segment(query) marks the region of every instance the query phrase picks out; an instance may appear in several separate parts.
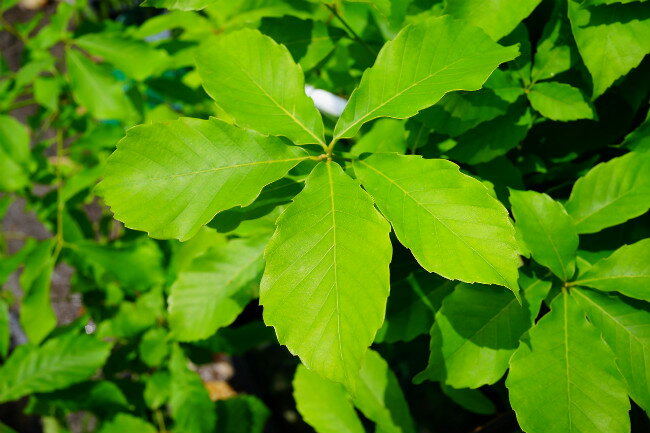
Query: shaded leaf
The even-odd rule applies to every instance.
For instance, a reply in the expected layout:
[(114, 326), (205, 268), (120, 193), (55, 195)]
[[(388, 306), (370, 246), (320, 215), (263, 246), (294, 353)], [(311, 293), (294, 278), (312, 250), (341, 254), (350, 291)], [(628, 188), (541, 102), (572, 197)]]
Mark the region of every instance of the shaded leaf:
[(350, 150), (350, 154), (359, 155), (365, 152), (375, 153), (379, 152), (386, 153), (393, 153), (403, 154), (406, 150), (405, 122), (393, 119), (379, 119), (372, 125), (372, 129), (362, 136), (356, 144)]
[(442, 143), (442, 145), (453, 144), (452, 148), (445, 152), (446, 156), (453, 160), (470, 164), (476, 164), (488, 162), (506, 153), (520, 144), (526, 137), (533, 122), (531, 110), (526, 107), (522, 99), (510, 105), (505, 115), (496, 118), (490, 121), (479, 124), (478, 126), (455, 138)]
[(441, 388), (444, 394), (448, 396), (453, 401), (465, 409), (478, 414), (487, 415), (494, 414), (496, 410), (495, 404), (483, 394), (480, 390), (464, 388), (462, 389), (456, 389), (447, 385), (441, 384)]
[(354, 390), (348, 390), (356, 407), (369, 419), (375, 422), (377, 426), (377, 430), (383, 433), (415, 433), (415, 426), (405, 399), (395, 374), (391, 371), (387, 363), (377, 352), (370, 350), (366, 352), (362, 368), (359, 373), (359, 380)]
[(130, 77), (139, 80), (143, 80), (154, 74), (159, 73), (169, 60), (166, 52), (155, 48), (145, 42), (127, 38), (118, 33), (103, 33), (88, 33), (74, 40), (74, 44), (110, 63)]
[(135, 416), (124, 413), (119, 413), (112, 420), (105, 422), (99, 430), (99, 433), (122, 433), (127, 432), (150, 433), (156, 433), (157, 429), (152, 425), (144, 420)]
[(208, 392), (200, 378), (196, 372), (189, 370), (187, 361), (182, 351), (178, 346), (173, 346), (169, 367), (171, 375), (169, 404), (174, 422), (173, 429), (174, 433), (214, 433), (216, 422), (215, 404), (210, 400)]
[(523, 92), (523, 89), (517, 89), (518, 85), (509, 73), (496, 69), (486, 82), (484, 88), (471, 92), (455, 92), (447, 94), (435, 105), (421, 112), (417, 117), (436, 132), (449, 135), (453, 137), (461, 135), (480, 124), (496, 118), (506, 113), (510, 104), (516, 101)]
[(55, 264), (52, 255), (54, 243), (51, 239), (38, 244), (25, 260), (23, 272), (20, 277), (20, 284), (23, 291), (20, 307), (20, 323), (30, 342), (37, 345), (56, 327), (57, 317), (51, 303), (51, 280)]
[(144, 0), (140, 6), (144, 7), (148, 7), (165, 8), (173, 10), (179, 10), (186, 11), (199, 10), (203, 9), (212, 4), (217, 2), (217, 0)]
[(566, 5), (564, 0), (556, 0), (550, 19), (545, 25), (541, 39), (537, 44), (531, 76), (533, 81), (543, 80), (551, 78), (563, 72), (568, 71), (575, 62), (576, 55), (569, 21), (566, 15)]
[(593, 119), (596, 115), (593, 107), (580, 89), (574, 87), (567, 84), (555, 82), (544, 82), (534, 84), (527, 95), (532, 107), (544, 116), (552, 120), (567, 121), (582, 119)]
[(15, 191), (24, 188), (29, 184), (30, 152), (29, 142), (30, 142), (29, 132), (27, 128), (13, 117), (4, 115), (0, 115), (0, 172), (3, 174), (0, 177), (0, 191)]
[(270, 411), (261, 400), (252, 395), (239, 395), (239, 396), (223, 400), (217, 401), (216, 405), (217, 413), (217, 433), (262, 433), (267, 419), (270, 415)]
[(147, 366), (154, 367), (161, 365), (169, 353), (169, 347), (167, 339), (167, 331), (161, 328), (150, 328), (143, 336), (138, 347), (138, 350), (140, 358)]
[(364, 433), (365, 431), (345, 390), (340, 384), (326, 380), (319, 375), (307, 369), (302, 365), (298, 365), (293, 381), (293, 393), (297, 409), (303, 419), (319, 433)]
[(134, 107), (124, 91), (123, 86), (111, 73), (102, 67), (95, 64), (89, 59), (77, 51), (69, 48), (66, 52), (66, 63), (72, 95), (77, 103), (85, 108), (95, 117), (99, 119), (113, 119), (126, 120), (136, 117)]
[(109, 354), (111, 345), (86, 335), (67, 335), (49, 340), (42, 346), (21, 346), (15, 350), (0, 369), (0, 402), (15, 400), (29, 394), (48, 392), (64, 388), (89, 378), (97, 369), (103, 365)]
[(392, 283), (390, 295), (388, 301), (385, 321), (375, 340), (376, 343), (393, 343), (397, 341), (410, 341), (418, 336), (429, 332), (433, 323), (435, 313), (440, 307), (443, 298), (450, 293), (456, 283), (435, 275), (422, 271), (413, 273), (403, 280)]

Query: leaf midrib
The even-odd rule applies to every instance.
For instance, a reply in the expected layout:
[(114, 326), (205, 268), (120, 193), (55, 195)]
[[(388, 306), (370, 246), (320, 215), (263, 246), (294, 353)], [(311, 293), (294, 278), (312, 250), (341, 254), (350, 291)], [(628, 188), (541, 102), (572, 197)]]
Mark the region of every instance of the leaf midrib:
[(328, 161), (325, 163), (327, 168), (330, 197), (332, 222), (333, 244), (332, 248), (333, 254), (333, 263), (332, 267), (334, 274), (334, 281), (336, 297), (337, 336), (339, 347), (339, 353), (343, 369), (343, 374), (346, 381), (348, 380), (348, 375), (343, 354), (340, 315), (341, 317), (340, 303), (337, 261), (337, 250), (336, 215), (336, 209), (334, 195), (334, 189), (331, 168), (332, 163)]
[(569, 354), (569, 342), (568, 311), (568, 296), (565, 290), (562, 294), (563, 298), (563, 320), (564, 348), (566, 376), (567, 381), (566, 386), (569, 410), (567, 411), (569, 431), (573, 431), (573, 426), (571, 406), (574, 405), (571, 398), (571, 384)]
[(147, 178), (147, 180), (163, 180), (181, 177), (196, 175), (207, 173), (216, 172), (224, 170), (233, 169), (251, 166), (270, 164), (289, 162), (296, 161), (301, 161), (309, 159), (309, 155), (304, 157), (300, 157), (283, 159), (276, 160), (256, 161), (226, 166), (206, 169), (189, 172), (181, 173), (165, 176)]

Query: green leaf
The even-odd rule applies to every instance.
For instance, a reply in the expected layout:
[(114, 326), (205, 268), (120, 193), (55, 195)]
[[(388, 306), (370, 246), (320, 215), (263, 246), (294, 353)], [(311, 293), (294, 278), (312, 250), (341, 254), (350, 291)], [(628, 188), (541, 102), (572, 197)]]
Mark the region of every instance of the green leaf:
[(260, 303), (264, 306), (264, 323), (275, 327), (279, 342), (299, 357), (306, 366), (326, 378), (353, 386), (366, 351), (383, 321), (389, 289), (389, 263), (391, 259), (392, 248), (389, 238), (390, 226), (374, 208), (371, 197), (361, 189), (358, 183), (346, 175), (337, 163), (322, 162), (312, 171), (303, 190), (277, 221), (277, 229), (265, 252), (266, 266), (260, 289)]
[(405, 122), (393, 119), (379, 119), (372, 125), (372, 129), (362, 136), (356, 144), (350, 149), (350, 153), (357, 155), (367, 152), (372, 153), (382, 152), (383, 153), (393, 153), (403, 154), (406, 150)]
[(537, 262), (547, 267), (563, 281), (567, 281), (575, 274), (575, 263), (579, 240), (572, 218), (567, 213), (563, 206), (547, 195), (531, 191), (524, 191), (510, 190), (510, 201), (517, 228), (533, 257)]
[(650, 411), (650, 313), (647, 304), (633, 303), (618, 297), (604, 295), (593, 291), (576, 288), (571, 291), (576, 298), (592, 323), (600, 330), (605, 341), (615, 354), (617, 364), (628, 385), (628, 391), (633, 400), (643, 408), (646, 412)]
[(480, 285), (459, 284), (451, 294), (444, 299), (442, 307), (436, 314), (436, 318), (431, 331), (431, 350), (427, 369), (416, 376), (414, 380), (417, 384), (425, 380), (440, 381), (455, 388), (475, 388), (498, 381), (507, 369), (509, 360), (518, 346), (521, 335), (530, 328), (539, 311), (543, 299), (549, 291), (551, 283), (536, 278), (522, 278), (523, 300), (522, 304), (509, 292), (500, 287)]
[(514, 228), (503, 205), (490, 195), (486, 187), (476, 180), (459, 172), (459, 167), (447, 160), (427, 160), (417, 156), (402, 156), (387, 154), (376, 154), (364, 160), (354, 162), (355, 171), (362, 184), (375, 199), (380, 210), (392, 224), (398, 239), (410, 249), (420, 264), (430, 272), (435, 272), (447, 278), (470, 282), (494, 283), (510, 288), (514, 293), (518, 291), (517, 279), (519, 262)]
[(215, 119), (205, 120), (183, 118), (178, 120), (138, 126), (129, 130), (126, 137), (118, 143), (117, 151), (108, 159), (105, 178), (99, 185), (101, 193), (117, 219), (124, 222), (127, 227), (148, 232), (151, 237), (189, 239), (219, 212), (237, 205), (245, 206), (253, 202), (264, 186), (282, 177), (299, 162), (308, 158), (300, 148), (286, 146), (280, 139), (262, 136), (251, 131), (245, 131)]
[(625, 137), (623, 145), (631, 150), (641, 152), (645, 152), (650, 153), (650, 112), (644, 122), (636, 129)]
[(347, 35), (342, 29), (331, 27), (321, 21), (304, 20), (288, 15), (279, 18), (269, 17), (263, 18), (259, 30), (287, 48), (291, 53), (295, 61), (301, 66), (304, 71), (308, 71), (318, 66), (320, 62), (333, 52), (338, 41)]
[(236, 229), (245, 221), (250, 220), (255, 220), (268, 215), (275, 210), (278, 206), (290, 203), (292, 198), (302, 190), (303, 184), (287, 178), (283, 178), (263, 188), (260, 194), (253, 203), (243, 208), (239, 206), (233, 208), (219, 213), (207, 226), (217, 229), (217, 232), (226, 233)]
[(551, 303), (551, 312), (542, 318), (531, 330), (511, 359), (509, 375), (506, 382), (509, 391), (510, 401), (522, 429), (528, 433), (562, 433), (571, 432), (610, 433), (626, 433), (630, 431), (630, 422), (628, 413), (630, 406), (624, 381), (614, 361), (614, 355), (601, 338), (597, 329), (587, 321), (574, 296), (564, 291)]
[(496, 41), (512, 32), (517, 25), (531, 13), (542, 0), (452, 0), (447, 2), (444, 12), (456, 18), (462, 19), (472, 24), (481, 28), (491, 37)]
[(7, 303), (4, 299), (0, 298), (0, 357), (5, 358), (8, 352), (10, 345), (11, 338), (10, 319), (9, 307)]
[[(373, 67), (365, 71), (358, 87), (353, 93), (335, 128), (334, 139), (353, 137), (363, 124), (378, 117), (407, 118), (436, 103), (448, 92), (456, 90), (478, 90), (498, 65), (517, 57), (517, 47), (503, 47), (495, 43), (480, 30), (448, 17), (439, 17), (406, 27), (391, 41), (387, 42), (381, 50)], [(406, 59), (418, 61), (403, 61)]]
[[(4, 285), (12, 274), (23, 264), (25, 260), (33, 251), (35, 246), (39, 244), (32, 238), (27, 238), (21, 249), (11, 256), (2, 256), (2, 260), (0, 260), (0, 286)], [(9, 200), (7, 205), (11, 204), (11, 200)], [(7, 198), (11, 198), (8, 195)]]
[(596, 5), (623, 3), (622, 4), (637, 2), (643, 2), (647, 0), (586, 0), (584, 4), (589, 6)]
[(354, 390), (348, 390), (356, 407), (369, 419), (375, 422), (377, 426), (377, 431), (384, 433), (415, 433), (415, 426), (405, 399), (395, 374), (391, 371), (387, 363), (377, 352), (370, 350), (366, 352), (362, 368), (359, 373), (359, 380)]
[(188, 269), (182, 272), (172, 286), (169, 301), (169, 319), (172, 332), (175, 338), (182, 341), (191, 341), (207, 338), (220, 328), (231, 324), (255, 295), (257, 291), (255, 284), (264, 266), (263, 256), (268, 237), (233, 240), (225, 244), (217, 246), (194, 260)]
[(480, 390), (464, 388), (462, 389), (456, 389), (447, 385), (441, 384), (441, 391), (453, 401), (465, 409), (478, 414), (489, 415), (496, 413), (496, 408), (493, 402), (484, 395)]
[(433, 323), (435, 313), (440, 307), (443, 298), (450, 293), (456, 283), (421, 270), (410, 274), (406, 279), (391, 283), (390, 295), (387, 304), (386, 319), (375, 340), (376, 343), (393, 343), (399, 341), (410, 341), (418, 336), (429, 332)]
[(156, 49), (145, 42), (127, 38), (118, 33), (103, 33), (88, 33), (74, 40), (74, 44), (110, 63), (122, 71), (128, 76), (141, 81), (161, 71), (169, 61), (169, 57), (165, 51)]
[(625, 155), (597, 165), (575, 183), (569, 199), (565, 205), (566, 210), (574, 219), (578, 233), (595, 233), (605, 228), (620, 224), (630, 219), (644, 214), (650, 207), (650, 154), (632, 152)]
[(23, 291), (20, 308), (20, 323), (31, 343), (38, 344), (56, 327), (57, 317), (51, 304), (50, 294), (51, 280), (55, 263), (51, 255), (54, 245), (53, 240), (47, 240), (37, 245), (25, 261), (23, 272), (20, 277), (20, 284)]
[(570, 285), (579, 285), (591, 287), (604, 291), (615, 291), (634, 298), (650, 301), (650, 239), (645, 239), (630, 245), (626, 245), (618, 249), (608, 257), (597, 262)]
[(36, 397), (37, 405), (44, 407), (35, 411), (43, 414), (52, 413), (56, 410), (62, 410), (67, 412), (90, 411), (102, 418), (123, 411), (128, 410), (130, 405), (126, 397), (119, 387), (115, 383), (103, 380), (99, 381), (87, 381), (59, 390), (45, 394), (40, 394)]
[(125, 93), (122, 84), (107, 70), (100, 66), (95, 64), (89, 59), (77, 51), (69, 48), (66, 52), (66, 62), (71, 92), (76, 102), (87, 109), (97, 119), (113, 119), (126, 120), (134, 118), (135, 112), (131, 102)]
[(52, 391), (64, 388), (87, 379), (95, 373), (97, 369), (103, 365), (109, 354), (111, 345), (86, 335), (67, 335), (49, 340), (42, 347), (28, 346), (21, 346), (16, 349), (0, 369), (0, 402), (15, 400), (27, 395)]
[(15, 191), (26, 187), (29, 183), (29, 168), (31, 159), (30, 154), (30, 141), (29, 132), (27, 128), (14, 118), (6, 115), (0, 115), (0, 172), (3, 174), (0, 177), (0, 191)]
[(253, 129), (265, 134), (285, 136), (297, 144), (307, 144), (311, 143), (325, 145), (323, 121), (312, 101), (304, 92), (304, 77), (301, 69), (293, 60), (287, 48), (256, 30), (243, 29), (209, 41), (200, 48), (196, 56), (197, 69), (207, 93), (241, 126)]
[(169, 400), (171, 377), (168, 371), (158, 370), (146, 379), (144, 379), (145, 385), (143, 396), (144, 401), (149, 408), (154, 410), (159, 408)]
[(97, 280), (104, 282), (114, 280), (120, 283), (123, 290), (127, 292), (134, 292), (138, 290), (146, 290), (164, 282), (165, 277), (162, 265), (163, 257), (161, 251), (154, 242), (146, 238), (142, 238), (137, 242), (125, 245), (108, 244), (104, 245), (85, 240), (75, 243), (72, 249), (77, 256), (92, 267), (97, 275)]
[(143, 336), (138, 347), (140, 358), (147, 366), (154, 367), (159, 366), (162, 364), (169, 353), (169, 347), (167, 339), (167, 331), (161, 328), (150, 328)]
[(556, 0), (551, 17), (544, 27), (543, 33), (541, 38), (537, 45), (534, 60), (531, 77), (534, 82), (552, 78), (561, 73), (569, 70), (575, 62), (577, 55), (571, 32), (570, 24), (566, 14), (566, 3), (562, 0)]
[(352, 3), (366, 3), (373, 6), (375, 9), (388, 18), (391, 14), (391, 0), (343, 0)]
[(593, 119), (595, 116), (595, 111), (593, 107), (581, 90), (567, 84), (555, 82), (544, 82), (534, 84), (527, 95), (532, 107), (545, 117), (552, 120), (563, 121), (568, 121), (582, 119)]
[(261, 433), (264, 429), (266, 421), (271, 413), (262, 401), (252, 395), (238, 395), (240, 396), (217, 401), (216, 405), (217, 413), (217, 426), (216, 433)]
[(293, 393), (297, 409), (303, 419), (319, 433), (364, 433), (365, 431), (344, 388), (337, 383), (326, 380), (319, 375), (307, 369), (302, 365), (298, 365), (293, 381)]
[(59, 104), (59, 99), (61, 92), (61, 82), (58, 78), (46, 77), (39, 77), (34, 80), (33, 86), (34, 90), (34, 99), (41, 105), (52, 111), (57, 111)]
[(98, 433), (122, 433), (127, 432), (150, 433), (155, 433), (158, 431), (154, 426), (140, 418), (124, 413), (119, 413), (111, 420), (104, 423)]
[(499, 156), (503, 155), (520, 144), (526, 137), (533, 123), (532, 112), (527, 107), (522, 98), (509, 106), (506, 114), (490, 121), (482, 123), (458, 137), (449, 140), (444, 144), (451, 143), (455, 145), (449, 150), (444, 152), (449, 159), (474, 165), (490, 161)]
[(156, 288), (138, 297), (135, 303), (124, 301), (120, 303), (118, 312), (113, 318), (100, 322), (97, 333), (100, 338), (111, 337), (126, 338), (133, 337), (142, 332), (154, 326), (156, 322), (161, 320), (163, 314), (164, 302), (161, 288)]
[(179, 10), (186, 11), (199, 10), (203, 9), (212, 4), (217, 2), (219, 0), (146, 0), (140, 4), (141, 7), (147, 7), (166, 8), (172, 10)]
[(179, 346), (174, 346), (169, 366), (171, 377), (170, 387), (171, 391), (169, 404), (174, 422), (172, 430), (176, 433), (214, 433), (216, 421), (215, 405), (210, 399), (208, 392), (197, 373), (188, 369), (188, 362)]
[(449, 135), (453, 137), (461, 135), (480, 124), (492, 120), (507, 113), (509, 105), (516, 101), (523, 93), (523, 89), (518, 88), (519, 84), (506, 72), (496, 69), (486, 82), (484, 88), (471, 92), (455, 92), (447, 94), (435, 105), (423, 111), (418, 115), (419, 119), (438, 133)]
[[(66, 2), (59, 2), (55, 13), (50, 15), (47, 25), (42, 27), (37, 23), (41, 22), (40, 17), (36, 16), (34, 22), (40, 29), (35, 37), (28, 37), (27, 45), (30, 52), (46, 51), (58, 42), (68, 38), (69, 32), (69, 23), (75, 12), (75, 8), (74, 4)], [(25, 34), (26, 36), (31, 32), (26, 30)]]
[(569, 0), (568, 14), (575, 40), (582, 58), (592, 77), (593, 83), (593, 98), (600, 96), (620, 77), (639, 65), (646, 54), (650, 53), (650, 8), (641, 3), (633, 3), (622, 5), (615, 5), (591, 7), (582, 4), (577, 0)]

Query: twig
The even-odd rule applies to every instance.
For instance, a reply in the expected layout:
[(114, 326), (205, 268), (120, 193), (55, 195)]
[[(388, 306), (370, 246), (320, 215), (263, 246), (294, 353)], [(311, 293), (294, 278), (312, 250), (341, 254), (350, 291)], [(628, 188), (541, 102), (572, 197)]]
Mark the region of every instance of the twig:
[(25, 36), (24, 36), (19, 32), (17, 30), (12, 24), (8, 22), (2, 14), (0, 14), (0, 25), (2, 29), (8, 32), (18, 38), (21, 42), (26, 43), (27, 43), (27, 40)]
[(335, 6), (328, 4), (324, 5), (331, 11), (333, 15), (337, 17), (338, 19), (352, 36), (355, 41), (356, 41), (369, 51), (370, 55), (376, 56), (377, 52), (371, 47), (362, 39), (360, 37), (337, 11)]
[(154, 413), (155, 418), (156, 422), (158, 425), (158, 429), (159, 433), (168, 433), (165, 424), (164, 420), (164, 416), (159, 408)]
[[(63, 224), (63, 218), (64, 204), (62, 191), (63, 183), (60, 165), (56, 165), (57, 198), (56, 231), (55, 237), (56, 241), (55, 249), (53, 255), (53, 259), (55, 262), (64, 245)], [(58, 164), (62, 160), (64, 151), (63, 146), (63, 131), (59, 129), (56, 136), (56, 146), (57, 144), (56, 154)]]

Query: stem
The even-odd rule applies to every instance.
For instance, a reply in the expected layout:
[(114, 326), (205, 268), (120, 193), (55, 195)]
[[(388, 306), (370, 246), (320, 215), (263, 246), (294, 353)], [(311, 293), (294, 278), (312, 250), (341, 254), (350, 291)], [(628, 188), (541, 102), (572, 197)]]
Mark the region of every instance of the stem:
[(159, 408), (158, 410), (155, 410), (154, 415), (158, 428), (159, 433), (167, 433), (167, 431), (164, 420), (164, 416)]
[(362, 39), (360, 37), (344, 19), (338, 12), (335, 6), (329, 4), (325, 4), (325, 8), (326, 7), (331, 11), (334, 16), (336, 16), (346, 29), (352, 36), (354, 40), (364, 47), (371, 55), (376, 56), (377, 52), (371, 47)]
[(24, 107), (36, 104), (36, 101), (33, 99), (27, 99), (25, 100), (16, 102), (16, 103), (8, 108), (7, 111), (11, 111)]
[(17, 30), (12, 24), (8, 22), (2, 14), (0, 14), (0, 26), (5, 30), (16, 37), (22, 42), (25, 44), (27, 43), (27, 39), (19, 32)]
[(325, 150), (328, 157), (331, 157), (333, 150), (338, 139), (334, 138), (332, 140), (326, 148)]
[[(57, 194), (56, 232), (55, 238), (56, 240), (56, 244), (53, 256), (55, 261), (64, 245), (63, 226), (63, 219), (64, 203), (62, 193), (62, 188), (63, 184), (60, 166), (57, 165), (56, 170)], [(56, 138), (57, 152), (56, 150), (57, 164), (62, 160), (64, 150), (63, 147), (63, 134), (62, 130), (57, 130)]]

